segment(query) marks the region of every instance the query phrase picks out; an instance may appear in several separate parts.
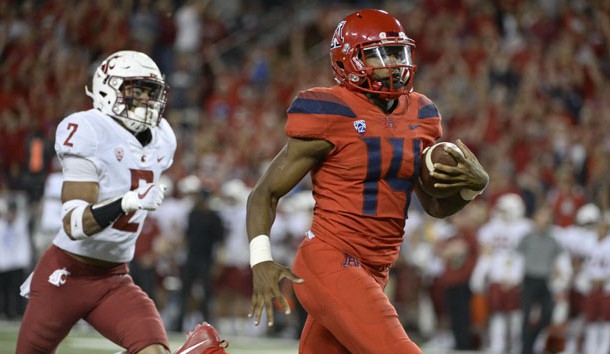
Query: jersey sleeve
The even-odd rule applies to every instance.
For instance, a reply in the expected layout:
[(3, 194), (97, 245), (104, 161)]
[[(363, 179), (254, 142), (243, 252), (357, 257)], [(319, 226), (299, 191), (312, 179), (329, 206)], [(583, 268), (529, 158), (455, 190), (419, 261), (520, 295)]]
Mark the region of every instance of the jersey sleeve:
[(351, 124), (356, 117), (354, 111), (340, 98), (327, 91), (313, 89), (300, 92), (293, 101), (287, 112), (287, 121), (285, 129), (287, 136), (295, 138), (303, 138), (322, 139), (333, 142), (333, 139), (341, 135), (342, 127), (347, 123)]
[(430, 99), (424, 95), (420, 94), (417, 101), (418, 103), (418, 107), (417, 118), (419, 123), (421, 121), (422, 127), (425, 131), (427, 136), (431, 137), (433, 141), (425, 141), (423, 148), (433, 144), (437, 140), (441, 138), (443, 134), (442, 123), (441, 125), (442, 117), (436, 104)]
[(98, 135), (94, 128), (87, 120), (85, 114), (81, 113), (76, 113), (65, 118), (60, 122), (56, 130), (55, 148), (58, 158), (61, 160), (68, 156), (74, 156), (84, 158), (90, 160), (99, 168), (99, 164), (96, 157), (98, 151), (99, 139)]

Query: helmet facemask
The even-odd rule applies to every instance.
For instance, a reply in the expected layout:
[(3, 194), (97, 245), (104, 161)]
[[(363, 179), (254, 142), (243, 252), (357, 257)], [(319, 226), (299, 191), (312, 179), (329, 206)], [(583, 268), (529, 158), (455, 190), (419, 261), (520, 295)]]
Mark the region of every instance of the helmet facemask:
[(122, 121), (128, 128), (136, 133), (158, 125), (166, 102), (166, 88), (163, 82), (148, 78), (125, 78), (119, 89), (119, 93), (113, 110), (119, 111), (114, 116)]
[(405, 93), (409, 93), (412, 88), (411, 80), (413, 67), (411, 52), (411, 47), (407, 45), (402, 45), (391, 44), (387, 45), (375, 45), (363, 47), (359, 52), (358, 59), (363, 67), (364, 74), (364, 80), (357, 78), (360, 85), (364, 91), (377, 94), (382, 98), (387, 99), (393, 99)]

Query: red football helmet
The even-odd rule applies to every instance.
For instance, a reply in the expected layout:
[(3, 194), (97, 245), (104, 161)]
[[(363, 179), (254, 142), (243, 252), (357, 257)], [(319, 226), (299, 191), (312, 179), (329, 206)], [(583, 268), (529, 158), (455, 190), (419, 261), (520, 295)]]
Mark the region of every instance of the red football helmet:
[(418, 68), (413, 63), (412, 57), (415, 43), (412, 39), (406, 36), (404, 29), (398, 20), (388, 13), (381, 10), (361, 10), (348, 16), (338, 24), (332, 38), (330, 51), (331, 63), (336, 81), (354, 91), (374, 93), (385, 99), (393, 99), (411, 92), (415, 73)]

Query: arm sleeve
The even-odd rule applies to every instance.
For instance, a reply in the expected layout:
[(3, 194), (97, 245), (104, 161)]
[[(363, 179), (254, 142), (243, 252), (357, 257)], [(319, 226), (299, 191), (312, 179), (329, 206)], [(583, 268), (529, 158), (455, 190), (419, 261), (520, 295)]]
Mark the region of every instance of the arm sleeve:
[(98, 182), (99, 180), (97, 169), (93, 162), (87, 159), (75, 156), (69, 156), (71, 157), (66, 157), (62, 160), (64, 181), (89, 182)]

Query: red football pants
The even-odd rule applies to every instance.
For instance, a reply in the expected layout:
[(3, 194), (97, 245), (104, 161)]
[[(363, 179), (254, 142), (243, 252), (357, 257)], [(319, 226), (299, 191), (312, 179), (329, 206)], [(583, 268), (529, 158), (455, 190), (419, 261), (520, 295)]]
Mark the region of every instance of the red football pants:
[(521, 295), (520, 290), (520, 286), (513, 286), (509, 288), (504, 288), (500, 283), (490, 283), (488, 294), (489, 308), (490, 312), (495, 312), (493, 313), (502, 312), (500, 313), (516, 311), (521, 309), (520, 301)]
[[(16, 354), (53, 353), (59, 344), (68, 334), (71, 329), (80, 319), (84, 319), (105, 337), (133, 353), (153, 344), (160, 344), (169, 349), (166, 332), (154, 303), (133, 281), (127, 273), (128, 269), (126, 264), (111, 268), (97, 267), (80, 262), (55, 246), (51, 246), (42, 256), (35, 269), (31, 284), (29, 300), (19, 332)], [(48, 279), (57, 270), (64, 269), (70, 273), (62, 277), (66, 282), (53, 284)]]
[(601, 321), (605, 322), (610, 321), (610, 295), (606, 294), (602, 287), (595, 287), (583, 298), (583, 312), (585, 316), (585, 320), (589, 323), (592, 323), (597, 321)]
[(396, 311), (382, 289), (387, 283), (389, 268), (376, 269), (363, 265), (353, 258), (315, 238), (304, 240), (297, 253), (293, 268), (296, 275), (304, 279), (304, 284), (295, 284), (294, 289), (299, 300), (309, 314), (300, 341), (299, 354), (359, 354), (387, 353), (414, 354), (422, 354), (421, 350), (409, 338), (400, 322)]

